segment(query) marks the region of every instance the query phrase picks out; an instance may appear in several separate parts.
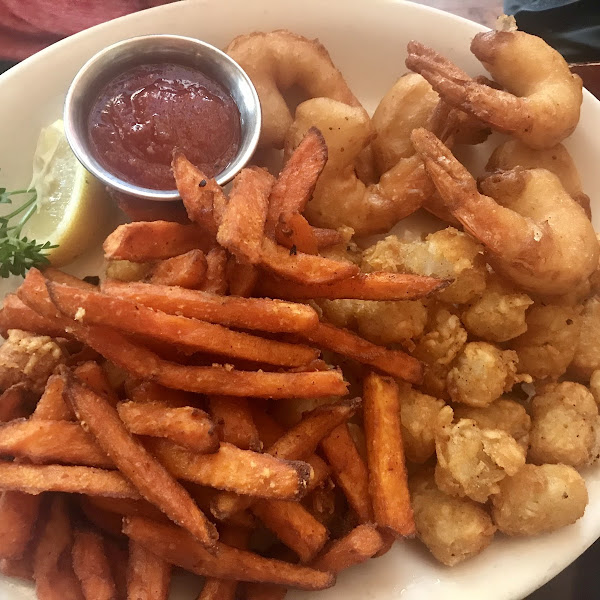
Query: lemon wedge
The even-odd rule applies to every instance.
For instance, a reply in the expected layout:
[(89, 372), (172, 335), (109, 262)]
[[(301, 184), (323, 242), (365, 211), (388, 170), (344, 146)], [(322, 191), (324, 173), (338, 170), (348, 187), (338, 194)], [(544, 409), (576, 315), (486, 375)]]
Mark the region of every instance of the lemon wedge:
[(29, 189), (35, 189), (37, 193), (36, 211), (23, 227), (22, 235), (39, 243), (50, 242), (58, 247), (48, 250), (47, 256), (53, 266), (59, 266), (69, 263), (99, 240), (100, 236), (105, 233), (110, 219), (112, 204), (101, 183), (85, 170), (75, 157), (66, 139), (62, 120), (58, 120), (40, 131), (33, 162), (33, 176)]

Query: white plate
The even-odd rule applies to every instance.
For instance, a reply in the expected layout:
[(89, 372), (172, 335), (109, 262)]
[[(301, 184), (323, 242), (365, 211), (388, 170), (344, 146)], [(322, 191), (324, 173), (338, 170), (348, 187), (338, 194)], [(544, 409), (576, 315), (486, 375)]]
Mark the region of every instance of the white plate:
[[(222, 47), (235, 35), (255, 30), (264, 31), (283, 27), (322, 41), (360, 99), (370, 111), (397, 77), (406, 71), (404, 64), (406, 42), (414, 38), (434, 47), (474, 75), (483, 71), (469, 51), (469, 41), (481, 26), (445, 13), (403, 1), (382, 0), (199, 0), (172, 4), (135, 14), (94, 28), (59, 43), (33, 57), (0, 77), (0, 185), (9, 187), (27, 184), (30, 176), (32, 155), (39, 130), (60, 116), (65, 90), (78, 69), (95, 52), (111, 43), (132, 36), (151, 33), (174, 33), (195, 36)], [(434, 597), (438, 600), (515, 600), (523, 597), (547, 581), (571, 562), (600, 536), (600, 467), (586, 472), (590, 501), (584, 517), (576, 524), (553, 534), (526, 539), (508, 539), (499, 535), (490, 548), (474, 559), (451, 569), (438, 565), (417, 542), (397, 543), (387, 555), (341, 574), (335, 588), (309, 596), (316, 599), (376, 600), (422, 600)], [(587, 93), (584, 98), (581, 123), (567, 144), (580, 169), (585, 190), (593, 200), (600, 197), (600, 180), (597, 176), (597, 165), (600, 154), (600, 103)], [(0, 579), (0, 599), (15, 600), (35, 597), (28, 585)], [(97, 255), (81, 263), (77, 269), (82, 274), (91, 272), (98, 260)], [(196, 598), (193, 591), (175, 593), (177, 600)], [(291, 600), (308, 599), (308, 593), (295, 592), (288, 595)], [(487, 149), (477, 150), (480, 164), (485, 159)], [(6, 292), (10, 284), (0, 283), (0, 296)], [(593, 212), (600, 214), (596, 200)]]

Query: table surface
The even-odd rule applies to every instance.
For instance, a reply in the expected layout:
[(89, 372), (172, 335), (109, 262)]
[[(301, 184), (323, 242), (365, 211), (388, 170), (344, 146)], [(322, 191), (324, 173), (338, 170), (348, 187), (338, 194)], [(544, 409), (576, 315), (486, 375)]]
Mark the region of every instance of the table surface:
[[(598, 566), (600, 562), (600, 539), (583, 555), (569, 567), (543, 587), (528, 597), (527, 600), (598, 600), (600, 596), (600, 576)], [(498, 16), (503, 13), (502, 1), (498, 0), (415, 0), (416, 2), (453, 13), (488, 26), (493, 27)]]

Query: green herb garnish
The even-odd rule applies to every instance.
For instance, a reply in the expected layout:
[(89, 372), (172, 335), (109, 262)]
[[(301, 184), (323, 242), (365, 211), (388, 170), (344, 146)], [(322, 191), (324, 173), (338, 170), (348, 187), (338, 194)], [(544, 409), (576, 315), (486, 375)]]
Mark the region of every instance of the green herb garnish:
[(28, 198), (18, 207), (14, 211), (0, 217), (0, 277), (5, 278), (11, 275), (24, 276), (27, 270), (32, 267), (43, 267), (50, 264), (44, 251), (57, 247), (49, 242), (39, 244), (34, 240), (30, 240), (25, 236), (21, 236), (21, 232), (25, 224), (36, 210), (37, 195), (35, 190), (20, 190), (9, 192), (4, 188), (0, 188), (0, 204), (13, 204), (13, 197), (23, 195)]

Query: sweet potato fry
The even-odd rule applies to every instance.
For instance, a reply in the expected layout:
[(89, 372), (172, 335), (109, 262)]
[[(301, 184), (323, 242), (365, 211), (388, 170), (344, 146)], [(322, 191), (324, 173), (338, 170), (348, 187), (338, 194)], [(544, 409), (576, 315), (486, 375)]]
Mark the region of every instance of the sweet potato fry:
[(93, 505), (89, 501), (89, 497), (84, 496), (80, 498), (79, 506), (83, 514), (94, 527), (114, 539), (125, 540), (126, 538), (122, 532), (122, 515), (101, 509)]
[(258, 287), (260, 293), (266, 296), (288, 299), (351, 299), (374, 300), (413, 300), (425, 297), (444, 288), (452, 282), (431, 277), (417, 275), (382, 272), (373, 273), (362, 273), (343, 279), (329, 283), (320, 283), (314, 282), (298, 283), (267, 276), (261, 278)]
[(175, 314), (232, 327), (273, 332), (294, 332), (307, 330), (315, 327), (318, 323), (318, 317), (315, 311), (309, 306), (276, 300), (253, 298), (223, 297), (201, 292), (140, 283), (124, 283), (113, 281), (105, 281), (102, 287), (102, 291), (112, 296), (118, 296), (169, 314)]
[(97, 510), (109, 512), (124, 516), (142, 516), (158, 521), (163, 520), (167, 520), (166, 516), (158, 509), (155, 506), (144, 500), (132, 500), (124, 498), (111, 498), (98, 496), (94, 497), (90, 496), (85, 498), (85, 503), (89, 505), (92, 510)]
[(358, 266), (348, 262), (343, 262), (291, 250), (277, 244), (268, 238), (263, 238), (260, 264), (266, 269), (285, 279), (305, 284), (309, 283), (322, 284), (344, 279), (358, 274), (359, 270)]
[(205, 255), (201, 250), (196, 249), (180, 255), (160, 261), (153, 266), (148, 277), (150, 283), (157, 284), (175, 286), (191, 289), (200, 289), (206, 281), (207, 263)]
[(127, 573), (127, 600), (168, 600), (172, 568), (170, 564), (133, 539), (129, 543), (129, 557)]
[(116, 600), (116, 587), (113, 579), (102, 536), (98, 533), (88, 529), (79, 529), (75, 531), (72, 551), (73, 569), (82, 589), (85, 600)]
[(216, 452), (219, 446), (219, 439), (214, 424), (208, 415), (200, 409), (192, 407), (173, 408), (164, 403), (145, 403), (127, 402), (117, 405), (119, 416), (131, 433), (169, 439), (175, 443), (190, 450), (200, 453)]
[(219, 430), (219, 436), (221, 440), (232, 444), (242, 449), (248, 449), (256, 451), (260, 451), (262, 447), (256, 427), (254, 423), (247, 398), (239, 398), (227, 396), (212, 396), (209, 400), (210, 412)]
[(319, 250), (317, 239), (312, 228), (304, 216), (298, 213), (282, 213), (276, 227), (275, 234), (275, 238), (278, 244), (287, 248), (292, 249), (308, 254), (317, 255)]
[(34, 495), (47, 491), (52, 491), (139, 499), (140, 495), (134, 487), (123, 477), (119, 473), (85, 466), (39, 465), (33, 465), (9, 463), (0, 463), (0, 489), (19, 491)]
[(127, 333), (139, 334), (176, 345), (184, 346), (191, 351), (209, 352), (231, 357), (288, 367), (305, 365), (317, 357), (319, 351), (297, 344), (290, 344), (262, 338), (228, 329), (223, 326), (156, 311), (148, 307), (115, 297), (95, 292), (82, 291), (67, 286), (48, 283), (48, 289), (51, 299), (63, 314), (86, 325), (90, 324), (108, 326)]
[(333, 542), (320, 557), (315, 560), (311, 566), (320, 570), (336, 573), (336, 574), (345, 569), (363, 562), (375, 555), (383, 547), (383, 541), (375, 526), (371, 524), (360, 524), (344, 537)]
[(33, 557), (30, 553), (26, 553), (24, 556), (18, 559), (6, 559), (4, 558), (0, 559), (0, 574), (1, 574), (7, 577), (22, 579), (28, 581), (33, 581)]
[(41, 496), (34, 496), (10, 490), (4, 492), (0, 498), (0, 538), (2, 542), (0, 546), (0, 558), (7, 559), (17, 559), (23, 556), (33, 535), (35, 525), (38, 519), (42, 498)]
[(80, 584), (75, 575), (70, 558), (72, 545), (72, 531), (65, 497), (55, 495), (50, 504), (48, 517), (42, 528), (37, 546), (34, 553), (34, 575), (37, 597), (41, 600), (80, 600), (84, 598)]
[(274, 236), (276, 227), (284, 213), (301, 213), (311, 196), (319, 176), (327, 161), (327, 146), (321, 132), (315, 128), (311, 127), (289, 158), (280, 173), (271, 191), (267, 219), (265, 227), (265, 233), (270, 236)]
[(71, 408), (65, 402), (63, 396), (65, 381), (63, 374), (52, 374), (48, 380), (44, 391), (38, 403), (32, 416), (32, 419), (50, 420), (57, 421), (70, 421), (76, 419)]
[(18, 419), (0, 426), (0, 455), (18, 457), (25, 457), (36, 463), (51, 463), (56, 462), (79, 465), (95, 466), (105, 468), (114, 468), (114, 463), (98, 446), (93, 437), (85, 431), (76, 423), (64, 421), (34, 420)]
[(375, 368), (383, 372), (416, 384), (422, 382), (423, 372), (423, 366), (418, 360), (399, 350), (390, 350), (382, 346), (378, 346), (345, 329), (338, 328), (326, 323), (320, 323), (316, 328), (301, 334), (302, 338), (321, 348), (327, 349)]
[(217, 542), (217, 555), (213, 556), (187, 533), (181, 529), (170, 525), (164, 525), (138, 517), (131, 517), (124, 520), (123, 532), (168, 562), (200, 575), (243, 581), (255, 581), (275, 583), (308, 590), (324, 589), (333, 585), (336, 578), (331, 574), (277, 560), (267, 559), (253, 553), (236, 549), (221, 543)]
[(184, 225), (168, 221), (154, 221), (148, 222), (138, 221), (118, 226), (107, 238), (103, 243), (104, 254), (107, 259), (113, 259), (128, 260), (132, 262), (145, 262), (170, 258), (196, 249), (207, 251), (213, 244), (200, 227), (193, 225)]
[(217, 453), (200, 455), (192, 453), (165, 440), (152, 439), (147, 441), (147, 445), (160, 462), (176, 477), (214, 488), (228, 490), (255, 497), (286, 499), (297, 499), (304, 495), (311, 473), (309, 464), (299, 461), (284, 461), (270, 456), (239, 449), (230, 444), (222, 443)]
[(77, 366), (74, 370), (75, 376), (95, 392), (104, 396), (111, 406), (115, 407), (120, 400), (112, 387), (104, 370), (95, 361), (89, 361)]
[(0, 422), (6, 422), (15, 419), (27, 416), (30, 397), (27, 386), (22, 382), (13, 385), (6, 389), (0, 396)]
[(231, 255), (228, 260), (227, 269), (227, 278), (229, 294), (233, 296), (250, 297), (253, 293), (256, 284), (258, 279), (259, 271), (254, 265), (240, 263)]
[(217, 235), (217, 240), (220, 245), (230, 251), (240, 262), (254, 264), (260, 263), (261, 249), (268, 206), (269, 195), (275, 179), (266, 170), (256, 167), (250, 167), (242, 170), (234, 180), (228, 203), (224, 211)]
[(214, 238), (216, 235), (223, 211), (227, 201), (221, 188), (213, 178), (208, 178), (180, 152), (175, 152), (172, 163), (173, 172), (178, 190), (190, 220), (196, 223)]
[(189, 224), (190, 222), (184, 206), (182, 202), (149, 202), (144, 199), (135, 198), (128, 195), (117, 193), (113, 191), (111, 195), (116, 199), (118, 206), (128, 218), (129, 221), (171, 221), (183, 224)]
[(92, 290), (96, 289), (96, 286), (72, 275), (66, 273), (58, 269), (50, 267), (44, 268), (44, 276), (48, 279), (57, 283), (64, 284), (86, 290)]
[(197, 405), (200, 397), (194, 394), (178, 390), (169, 389), (151, 381), (141, 381), (130, 378), (125, 381), (125, 391), (127, 396), (131, 401), (140, 403), (149, 402), (157, 402), (162, 403), (174, 408), (178, 407), (193, 406)]
[(343, 491), (350, 505), (354, 509), (361, 523), (372, 522), (373, 514), (369, 490), (369, 477), (366, 465), (362, 459), (350, 434), (347, 424), (343, 423), (337, 427), (326, 437), (321, 442), (321, 447), (326, 458), (333, 471), (335, 480)]
[(115, 410), (104, 397), (96, 393), (72, 377), (68, 377), (65, 394), (77, 417), (93, 435), (100, 446), (129, 480), (134, 484), (144, 498), (159, 507), (167, 516), (187, 529), (206, 547), (213, 548), (217, 534), (213, 526), (198, 508), (184, 488), (174, 480), (168, 472), (127, 430)]
[[(118, 600), (126, 600), (127, 594), (127, 581), (128, 551), (126, 545), (118, 539), (105, 535), (104, 542), (106, 552), (110, 565), (113, 578), (117, 592), (117, 596)], [(125, 536), (121, 532), (121, 536), (126, 540)]]
[(376, 524), (388, 529), (397, 536), (408, 536), (414, 534), (415, 528), (409, 494), (400, 420), (400, 400), (398, 386), (392, 378), (370, 373), (364, 380), (364, 423), (366, 439), (369, 474), (369, 486)]
[(328, 530), (309, 513), (303, 505), (297, 502), (285, 501), (272, 501), (260, 500), (253, 505), (251, 510), (262, 522), (270, 530), (289, 548), (293, 550), (303, 563), (310, 562), (323, 547), (328, 540)]
[(40, 335), (47, 335), (53, 337), (70, 337), (55, 323), (51, 320), (45, 318), (33, 310), (25, 304), (14, 294), (9, 294), (4, 297), (2, 309), (0, 311), (0, 335), (5, 338), (9, 329), (19, 329)]
[(287, 593), (287, 588), (276, 584), (258, 583), (248, 583), (244, 585), (244, 596), (245, 600), (283, 600)]
[(227, 266), (227, 253), (222, 247), (214, 247), (206, 255), (207, 268), (206, 272), (205, 281), (201, 289), (205, 292), (218, 295), (222, 295), (226, 294), (228, 287), (226, 268)]
[(318, 248), (323, 249), (342, 243), (347, 239), (342, 232), (335, 229), (312, 227), (313, 234), (316, 239)]

